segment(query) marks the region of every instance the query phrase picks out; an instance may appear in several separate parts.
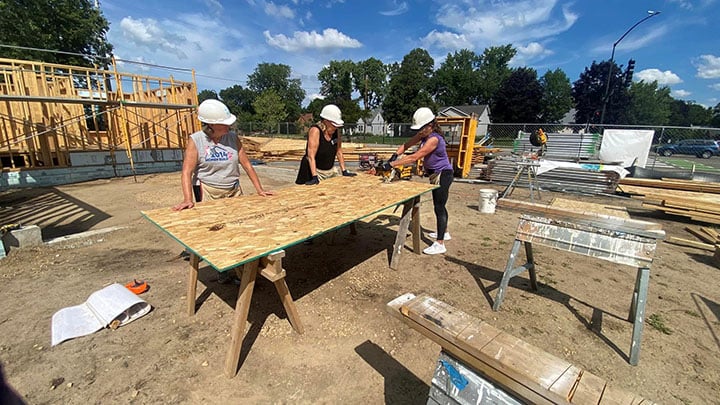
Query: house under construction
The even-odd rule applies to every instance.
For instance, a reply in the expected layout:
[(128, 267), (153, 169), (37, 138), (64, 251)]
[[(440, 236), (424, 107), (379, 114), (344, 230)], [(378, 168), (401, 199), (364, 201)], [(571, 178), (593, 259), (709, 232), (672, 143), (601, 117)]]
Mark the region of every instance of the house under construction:
[(191, 82), (174, 81), (172, 77), (160, 78), (119, 72), (113, 59), (112, 70), (107, 70), (0, 58), (0, 168), (2, 172), (0, 188), (55, 185), (94, 179), (164, 171), (173, 171), (181, 169), (184, 147), (189, 135), (199, 129), (199, 123), (193, 113), (198, 101), (194, 70)]

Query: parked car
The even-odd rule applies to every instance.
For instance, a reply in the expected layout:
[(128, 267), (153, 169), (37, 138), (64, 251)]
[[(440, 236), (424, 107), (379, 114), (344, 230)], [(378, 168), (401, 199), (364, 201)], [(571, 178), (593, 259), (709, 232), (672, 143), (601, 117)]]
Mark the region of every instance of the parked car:
[(656, 152), (660, 155), (665, 156), (671, 156), (674, 154), (679, 154), (694, 155), (703, 158), (711, 158), (709, 157), (720, 155), (720, 145), (718, 141), (705, 139), (686, 139), (675, 143), (657, 146)]

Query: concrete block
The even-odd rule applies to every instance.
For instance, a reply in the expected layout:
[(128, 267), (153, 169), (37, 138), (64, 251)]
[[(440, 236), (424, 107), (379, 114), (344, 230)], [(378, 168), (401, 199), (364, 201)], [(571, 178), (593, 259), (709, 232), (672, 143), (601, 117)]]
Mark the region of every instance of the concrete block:
[(43, 244), (41, 230), (37, 225), (32, 225), (28, 226), (24, 226), (19, 229), (13, 230), (8, 232), (3, 235), (2, 240), (3, 245), (7, 248), (16, 247), (20, 248), (24, 247), (41, 245)]

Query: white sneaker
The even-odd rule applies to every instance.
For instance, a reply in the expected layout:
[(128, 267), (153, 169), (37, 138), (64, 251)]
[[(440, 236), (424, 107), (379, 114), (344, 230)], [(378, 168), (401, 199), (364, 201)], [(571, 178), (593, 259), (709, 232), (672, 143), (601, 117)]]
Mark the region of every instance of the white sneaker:
[(441, 254), (446, 253), (447, 250), (444, 245), (437, 242), (434, 242), (432, 245), (427, 248), (423, 249), (423, 253), (430, 255)]
[[(432, 232), (428, 234), (428, 237), (433, 239), (437, 239), (437, 234), (436, 232)], [(444, 240), (450, 240), (452, 239), (449, 233), (450, 232), (445, 232), (443, 241)]]

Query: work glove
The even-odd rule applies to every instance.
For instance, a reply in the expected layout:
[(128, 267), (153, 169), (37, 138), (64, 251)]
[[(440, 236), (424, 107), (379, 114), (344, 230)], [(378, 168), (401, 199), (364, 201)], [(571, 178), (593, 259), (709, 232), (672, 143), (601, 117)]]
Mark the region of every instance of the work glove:
[(392, 170), (392, 166), (390, 165), (390, 161), (387, 162), (382, 165), (384, 171), (390, 171)]
[(395, 161), (398, 157), (398, 154), (397, 153), (393, 153), (388, 161), (388, 163), (391, 162)]
[(304, 184), (307, 185), (316, 185), (320, 183), (318, 176), (316, 175), (317, 176), (312, 176), (312, 178)]
[(351, 172), (346, 169), (344, 170), (342, 170), (342, 176), (349, 177), (353, 177), (357, 175), (356, 173)]

